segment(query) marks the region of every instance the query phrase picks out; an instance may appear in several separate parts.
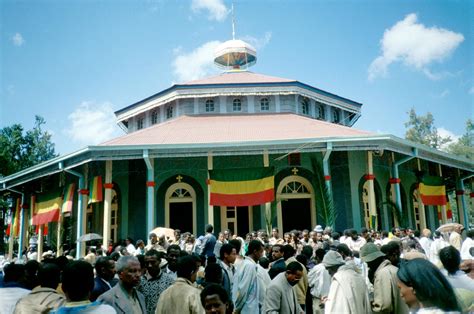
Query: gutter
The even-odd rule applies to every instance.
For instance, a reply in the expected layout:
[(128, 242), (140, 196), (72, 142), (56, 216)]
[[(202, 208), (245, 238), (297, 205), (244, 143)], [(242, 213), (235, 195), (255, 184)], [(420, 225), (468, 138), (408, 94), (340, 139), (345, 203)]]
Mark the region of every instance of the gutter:
[(418, 149), (416, 148), (412, 148), (412, 155), (410, 156), (405, 157), (398, 161), (393, 163), (392, 168), (392, 177), (394, 186), (395, 194), (395, 202), (398, 208), (402, 211), (402, 205), (400, 189), (400, 183), (398, 167), (402, 164), (411, 160), (417, 157), (418, 155)]

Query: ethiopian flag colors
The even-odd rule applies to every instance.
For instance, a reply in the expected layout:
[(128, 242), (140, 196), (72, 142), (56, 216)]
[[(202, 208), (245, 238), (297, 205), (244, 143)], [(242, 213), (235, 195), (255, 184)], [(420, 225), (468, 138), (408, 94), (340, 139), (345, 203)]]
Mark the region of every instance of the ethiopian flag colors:
[(274, 200), (274, 167), (267, 167), (263, 168), (250, 168), (240, 169), (218, 170), (209, 170), (210, 180), (210, 205), (219, 206), (249, 206), (263, 204)]
[(446, 205), (447, 201), (446, 200), (446, 189), (444, 183), (443, 178), (434, 176), (424, 176), (419, 186), (419, 190), (423, 204), (426, 205)]
[(75, 183), (72, 183), (65, 187), (64, 194), (62, 208), (62, 213), (71, 213), (72, 211), (73, 204), (73, 200), (75, 188)]
[(89, 199), (88, 203), (91, 204), (89, 203), (101, 202), (103, 199), (103, 194), (102, 177), (100, 176), (96, 176), (90, 181), (89, 190)]
[(59, 192), (52, 192), (50, 193), (41, 194), (36, 196), (36, 203), (33, 218), (32, 225), (40, 225), (59, 220), (60, 209), (62, 205), (62, 198)]

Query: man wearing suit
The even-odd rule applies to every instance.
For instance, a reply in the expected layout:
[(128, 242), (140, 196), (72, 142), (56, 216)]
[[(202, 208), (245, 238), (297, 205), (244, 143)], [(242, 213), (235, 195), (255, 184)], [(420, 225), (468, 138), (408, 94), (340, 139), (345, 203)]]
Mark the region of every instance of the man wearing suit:
[(90, 296), (90, 300), (93, 302), (101, 295), (105, 292), (111, 289), (117, 282), (113, 281), (115, 274), (115, 261), (109, 257), (99, 257), (96, 262), (95, 267), (96, 272), (96, 276), (94, 280), (94, 288)]
[(275, 277), (267, 288), (264, 309), (264, 313), (268, 314), (272, 313), (289, 314), (300, 314), (304, 313), (298, 302), (295, 291), (293, 290), (293, 286), (297, 284), (303, 275), (303, 266), (298, 262), (292, 262), (288, 264), (286, 271), (279, 274)]
[(98, 301), (111, 306), (115, 309), (117, 313), (122, 313), (126, 314), (131, 313), (146, 313), (145, 297), (135, 288), (140, 284), (141, 268), (138, 259), (134, 256), (121, 256), (116, 264), (116, 268), (119, 278), (119, 283), (114, 287), (103, 294), (98, 299)]

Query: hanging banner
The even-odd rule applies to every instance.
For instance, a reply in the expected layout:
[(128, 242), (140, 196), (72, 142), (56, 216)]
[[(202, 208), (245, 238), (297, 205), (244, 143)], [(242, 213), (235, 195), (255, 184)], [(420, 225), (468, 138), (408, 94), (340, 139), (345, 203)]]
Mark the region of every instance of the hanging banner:
[(262, 168), (250, 168), (240, 169), (218, 170), (209, 170), (210, 180), (210, 204), (214, 206), (250, 206), (263, 204), (274, 200), (274, 167), (266, 167)]
[(424, 205), (446, 205), (446, 190), (443, 178), (434, 176), (424, 176), (421, 181), (419, 185), (419, 190), (422, 201)]
[(36, 202), (34, 214), (33, 219), (33, 225), (38, 225), (45, 224), (49, 222), (58, 221), (59, 219), (59, 212), (62, 205), (62, 199), (59, 192), (55, 192), (48, 193), (42, 194), (36, 196)]
[(63, 214), (72, 212), (73, 205), (73, 201), (75, 189), (75, 183), (70, 183), (72, 184), (67, 185), (64, 191), (64, 194), (62, 208), (62, 212)]
[(103, 192), (102, 177), (100, 176), (95, 176), (91, 181), (89, 187), (89, 200), (88, 202), (89, 204), (103, 201)]

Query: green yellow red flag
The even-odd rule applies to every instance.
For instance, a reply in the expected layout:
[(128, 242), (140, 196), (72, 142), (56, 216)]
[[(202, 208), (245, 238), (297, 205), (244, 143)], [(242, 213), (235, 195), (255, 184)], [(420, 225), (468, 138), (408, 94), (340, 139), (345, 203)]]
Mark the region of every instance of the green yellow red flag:
[(103, 192), (102, 177), (100, 176), (96, 176), (90, 181), (89, 188), (89, 199), (88, 203), (91, 204), (89, 203), (101, 202), (103, 199)]
[(446, 189), (444, 183), (443, 177), (431, 176), (423, 176), (422, 180), (419, 185), (419, 190), (422, 201), (424, 205), (446, 205), (447, 201), (446, 200)]
[(73, 202), (75, 187), (75, 183), (70, 183), (72, 184), (67, 185), (64, 191), (64, 194), (62, 208), (62, 213), (70, 213), (72, 212)]
[(228, 169), (224, 170), (209, 170), (210, 179), (209, 181), (210, 189), (210, 204), (214, 206), (249, 206), (263, 204), (274, 200), (274, 167), (262, 167), (260, 168)]
[(21, 202), (21, 200), (19, 197), (16, 201), (15, 213), (13, 223), (13, 236), (15, 237), (19, 235), (20, 223)]
[(40, 225), (59, 220), (59, 212), (62, 205), (62, 198), (59, 192), (52, 192), (48, 193), (42, 194), (36, 196), (36, 201), (32, 223), (34, 225)]

